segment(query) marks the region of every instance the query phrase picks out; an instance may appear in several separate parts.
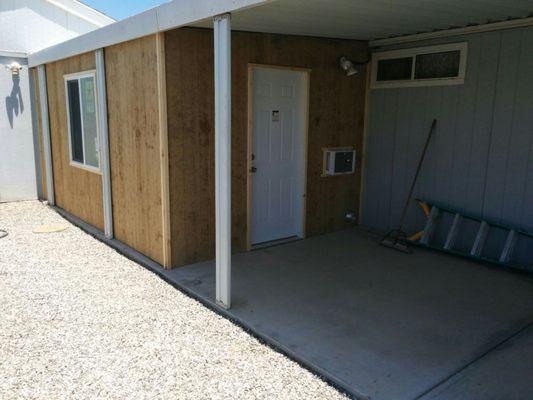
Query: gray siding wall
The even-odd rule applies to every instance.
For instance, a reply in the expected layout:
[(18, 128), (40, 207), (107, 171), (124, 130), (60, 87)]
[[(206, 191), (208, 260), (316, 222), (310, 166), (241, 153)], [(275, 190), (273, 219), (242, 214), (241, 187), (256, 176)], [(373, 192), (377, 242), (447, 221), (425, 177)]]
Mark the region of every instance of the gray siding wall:
[[(438, 119), (438, 128), (431, 144), (414, 195), (450, 205), (460, 210), (533, 231), (533, 27), (521, 29), (493, 32), (422, 42), (402, 47), (414, 47), (438, 43), (469, 42), (465, 85), (390, 89), (370, 90), (361, 224), (384, 231), (396, 227), (419, 156), (432, 119)], [(422, 230), (425, 219), (419, 208), (412, 203), (408, 215), (407, 232)], [(465, 247), (476, 231), (473, 226), (463, 241)], [(499, 234), (495, 231), (490, 239), (495, 244)], [(521, 244), (521, 254), (525, 251), (527, 244)]]

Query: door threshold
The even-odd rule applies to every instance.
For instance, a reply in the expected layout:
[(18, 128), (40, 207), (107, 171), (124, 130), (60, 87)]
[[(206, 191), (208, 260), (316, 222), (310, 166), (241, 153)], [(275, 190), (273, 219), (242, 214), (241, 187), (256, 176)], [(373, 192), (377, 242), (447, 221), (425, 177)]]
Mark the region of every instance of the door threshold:
[(302, 238), (298, 236), (294, 235), (296, 236), (292, 236), (285, 238), (279, 239), (253, 244), (251, 247), (251, 251), (262, 249), (267, 247), (271, 247), (296, 241), (301, 240), (302, 240)]

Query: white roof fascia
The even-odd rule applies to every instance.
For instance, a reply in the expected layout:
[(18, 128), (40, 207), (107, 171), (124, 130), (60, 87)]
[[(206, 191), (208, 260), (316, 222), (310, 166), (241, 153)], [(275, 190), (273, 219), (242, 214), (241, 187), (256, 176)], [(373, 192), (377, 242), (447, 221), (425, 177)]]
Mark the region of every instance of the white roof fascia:
[(30, 67), (34, 67), (113, 45), (153, 34), (159, 32), (189, 25), (221, 14), (234, 12), (268, 3), (276, 0), (175, 0), (122, 20), (29, 55), (28, 62)]
[(47, 2), (57, 7), (89, 22), (97, 27), (102, 27), (110, 24), (116, 21), (116, 20), (85, 4), (75, 0), (44, 0)]
[(27, 58), (28, 56), (27, 52), (19, 51), (4, 50), (0, 49), (0, 57), (4, 57), (23, 58)]

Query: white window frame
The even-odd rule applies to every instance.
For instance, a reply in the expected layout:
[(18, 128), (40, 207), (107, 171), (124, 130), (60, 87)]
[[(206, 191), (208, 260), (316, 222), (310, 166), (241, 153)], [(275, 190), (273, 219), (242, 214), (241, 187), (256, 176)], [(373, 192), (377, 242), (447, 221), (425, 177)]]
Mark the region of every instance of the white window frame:
[[(415, 87), (426, 86), (459, 85), (465, 83), (468, 46), (467, 42), (454, 43), (396, 50), (389, 51), (377, 52), (372, 54), (371, 79), (371, 89), (386, 88)], [(427, 54), (445, 52), (460, 51), (460, 57), (459, 72), (457, 77), (436, 78), (422, 79), (415, 79), (416, 56), (422, 54)], [(384, 60), (400, 58), (407, 58), (409, 57), (413, 58), (410, 80), (377, 81), (378, 62)]]
[[(98, 121), (99, 121), (98, 105), (99, 99), (96, 80), (96, 70), (90, 70), (86, 71), (64, 75), (64, 82), (66, 105), (68, 142), (69, 150), (69, 157), (70, 165), (79, 168), (96, 173), (101, 174), (101, 165), (102, 161), (100, 156), (101, 154), (101, 135)], [(68, 82), (74, 80), (78, 80), (78, 83), (82, 78), (93, 78), (94, 91), (95, 95), (95, 107), (96, 127), (98, 142), (99, 164), (98, 168), (93, 166), (73, 160), (72, 149), (71, 127), (70, 114), (70, 106), (68, 88)], [(82, 136), (84, 163), (86, 159), (85, 148), (85, 135), (83, 121), (83, 115), (81, 115)], [(79, 84), (80, 108), (82, 104), (81, 84)]]

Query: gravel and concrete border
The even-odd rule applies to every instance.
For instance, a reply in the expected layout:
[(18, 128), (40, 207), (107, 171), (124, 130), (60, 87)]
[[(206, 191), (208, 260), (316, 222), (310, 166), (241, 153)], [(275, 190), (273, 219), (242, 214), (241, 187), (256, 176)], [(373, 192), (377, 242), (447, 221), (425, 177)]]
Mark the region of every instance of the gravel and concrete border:
[(0, 399), (130, 399), (342, 399), (346, 397), (294, 362), (259, 342), (235, 325), (169, 285), (152, 273), (72, 225), (63, 232), (36, 234), (31, 231), (40, 225), (66, 222), (56, 212), (38, 202), (0, 203), (0, 229), (6, 229), (9, 234), (0, 240)]

